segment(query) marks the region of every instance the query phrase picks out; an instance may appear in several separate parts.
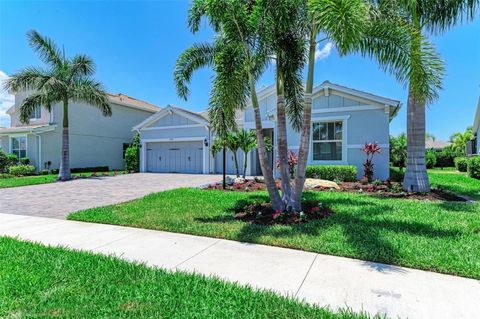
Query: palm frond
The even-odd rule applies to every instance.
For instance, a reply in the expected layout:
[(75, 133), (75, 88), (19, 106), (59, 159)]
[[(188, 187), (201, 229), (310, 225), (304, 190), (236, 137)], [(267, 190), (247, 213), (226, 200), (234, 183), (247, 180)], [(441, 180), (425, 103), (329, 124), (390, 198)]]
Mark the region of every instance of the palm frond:
[(94, 74), (95, 72), (95, 64), (93, 60), (89, 57), (83, 54), (79, 54), (69, 60), (70, 78), (75, 78), (79, 76), (90, 76)]
[(52, 93), (39, 93), (37, 92), (30, 95), (23, 100), (19, 107), (20, 112), (19, 116), (22, 123), (28, 124), (30, 119), (30, 115), (34, 112), (36, 108), (44, 106), (47, 110), (51, 111), (51, 106), (61, 100), (60, 96), (56, 94)]
[(105, 91), (100, 83), (88, 78), (82, 78), (75, 81), (71, 87), (71, 90), (69, 96), (70, 99), (75, 102), (84, 102), (92, 106), (96, 107), (102, 112), (103, 116), (112, 116), (112, 111)]
[(203, 67), (212, 65), (214, 60), (215, 52), (215, 48), (212, 44), (201, 43), (200, 44), (196, 44), (184, 51), (177, 60), (174, 71), (174, 80), (178, 95), (186, 100), (190, 92), (187, 86), (191, 79), (193, 72)]
[(31, 90), (38, 90), (42, 89), (43, 85), (52, 77), (50, 73), (44, 69), (33, 67), (29, 67), (13, 75), (4, 82), (4, 89), (8, 91), (17, 92)]
[(423, 0), (419, 2), (419, 14), (421, 18), (422, 25), (429, 31), (436, 33), (441, 33), (451, 28), (460, 22), (472, 20), (477, 12), (480, 2), (479, 0)]
[(310, 15), (315, 23), (318, 27), (320, 32), (324, 32), (335, 45), (340, 54), (346, 54), (356, 47), (356, 44), (361, 40), (368, 21), (368, 6), (364, 0), (312, 0), (308, 2)]
[(63, 63), (63, 55), (56, 45), (51, 39), (47, 37), (42, 37), (36, 30), (32, 30), (27, 33), (27, 37), (30, 45), (39, 55), (41, 60), (47, 64), (51, 65), (53, 67), (61, 67)]

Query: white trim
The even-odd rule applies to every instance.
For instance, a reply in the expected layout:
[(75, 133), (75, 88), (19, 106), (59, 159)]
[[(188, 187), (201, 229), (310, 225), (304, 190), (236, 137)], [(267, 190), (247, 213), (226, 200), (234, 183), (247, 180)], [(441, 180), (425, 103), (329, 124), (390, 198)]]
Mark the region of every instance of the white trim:
[[(325, 165), (347, 165), (348, 163), (347, 141), (348, 127), (347, 121), (350, 117), (350, 115), (346, 115), (342, 116), (323, 118), (312, 118), (309, 151), (309, 163), (314, 165), (318, 164)], [(337, 121), (342, 121), (342, 160), (313, 160), (313, 126), (314, 122), (334, 122)]]
[(312, 114), (324, 113), (341, 112), (363, 111), (368, 110), (372, 110), (379, 109), (383, 110), (385, 108), (384, 106), (370, 105), (362, 105), (358, 106), (340, 107), (331, 108), (328, 108), (312, 109)]
[(192, 124), (188, 125), (178, 125), (172, 126), (154, 127), (146, 127), (142, 129), (140, 129), (140, 131), (159, 130), (172, 129), (185, 128), (202, 127), (206, 127), (207, 129), (207, 126), (200, 124)]
[(173, 142), (192, 141), (204, 141), (206, 137), (180, 137), (178, 138), (157, 138), (145, 139), (141, 139), (142, 142), (150, 143), (153, 142)]
[(340, 115), (338, 116), (319, 117), (313, 117), (312, 115), (312, 123), (321, 121), (328, 122), (336, 121), (347, 120), (351, 118), (351, 115)]

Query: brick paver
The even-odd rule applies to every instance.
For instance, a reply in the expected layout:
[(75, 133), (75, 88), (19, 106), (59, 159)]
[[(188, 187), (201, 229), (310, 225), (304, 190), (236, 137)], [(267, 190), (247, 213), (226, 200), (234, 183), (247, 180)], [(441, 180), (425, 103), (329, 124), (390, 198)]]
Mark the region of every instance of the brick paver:
[(220, 180), (221, 176), (215, 175), (187, 174), (165, 174), (139, 173), (133, 174), (75, 180), (73, 181), (0, 189), (0, 213), (25, 215), (65, 219), (69, 213), (79, 210), (123, 202), (139, 198), (151, 193), (182, 187), (194, 187)]

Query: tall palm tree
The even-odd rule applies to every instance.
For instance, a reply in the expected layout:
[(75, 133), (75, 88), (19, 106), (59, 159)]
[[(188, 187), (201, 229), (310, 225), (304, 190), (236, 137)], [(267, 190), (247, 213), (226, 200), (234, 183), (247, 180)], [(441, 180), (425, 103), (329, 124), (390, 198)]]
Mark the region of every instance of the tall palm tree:
[(220, 109), (224, 109), (225, 118), (229, 117), (229, 121), (234, 122), (235, 111), (245, 108), (248, 98), (254, 110), (255, 130), (257, 138), (257, 146), (260, 163), (266, 186), (274, 209), (283, 209), (282, 201), (274, 180), (273, 173), (268, 157), (262, 123), (259, 103), (256, 91), (256, 82), (264, 70), (270, 58), (268, 52), (259, 40), (257, 31), (257, 21), (253, 17), (256, 12), (254, 4), (251, 0), (194, 0), (189, 12), (189, 25), (193, 33), (199, 30), (201, 18), (206, 17), (211, 26), (217, 34), (214, 44), (198, 44), (184, 51), (177, 61), (174, 76), (178, 94), (183, 98), (187, 98), (189, 92), (187, 86), (194, 71), (205, 66), (211, 66), (215, 71), (209, 104), (209, 117), (214, 120), (212, 124), (215, 128), (215, 113)]
[[(416, 192), (426, 192), (430, 190), (429, 179), (426, 171), (425, 154), (425, 108), (438, 98), (438, 93), (442, 88), (442, 81), (444, 74), (444, 63), (439, 56), (434, 47), (427, 39), (428, 34), (441, 34), (463, 20), (473, 19), (479, 0), (374, 0), (370, 1), (376, 6), (381, 14), (379, 20), (388, 21), (397, 21), (391, 24), (387, 32), (393, 33), (397, 31), (408, 30), (405, 45), (399, 45), (393, 41), (379, 41), (371, 37), (365, 37), (362, 50), (366, 53), (377, 58), (382, 67), (394, 75), (398, 81), (408, 87), (407, 118), (407, 166), (403, 186), (405, 190)], [(372, 29), (372, 34), (386, 31)]]
[(22, 122), (29, 123), (29, 117), (36, 108), (44, 107), (51, 113), (52, 106), (58, 103), (63, 103), (62, 139), (61, 156), (59, 175), (60, 180), (70, 179), (69, 142), (69, 102), (83, 102), (99, 109), (104, 116), (111, 116), (112, 112), (105, 92), (101, 84), (92, 78), (95, 71), (95, 65), (92, 59), (82, 53), (71, 58), (65, 57), (65, 53), (61, 51), (53, 41), (47, 37), (43, 37), (37, 32), (33, 30), (26, 33), (30, 45), (39, 55), (40, 59), (47, 65), (48, 69), (29, 67), (11, 76), (5, 83), (5, 89), (15, 92), (24, 91), (34, 91), (20, 104), (20, 118)]

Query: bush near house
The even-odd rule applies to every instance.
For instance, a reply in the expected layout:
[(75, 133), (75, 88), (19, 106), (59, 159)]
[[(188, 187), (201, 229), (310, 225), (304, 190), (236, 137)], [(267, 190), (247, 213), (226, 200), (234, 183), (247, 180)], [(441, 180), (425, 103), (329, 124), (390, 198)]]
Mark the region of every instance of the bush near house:
[[(71, 169), (71, 173), (78, 173), (97, 172), (107, 172), (109, 171), (109, 167), (107, 166), (98, 166), (94, 167), (89, 167), (77, 168), (73, 168)], [(53, 169), (52, 172), (53, 174)]]
[(30, 165), (30, 159), (27, 157), (22, 157), (24, 158), (20, 158), (19, 163), (23, 165)]
[(403, 182), (404, 177), (405, 173), (405, 170), (401, 168), (395, 167), (390, 167), (390, 181), (395, 182)]
[(306, 175), (307, 178), (315, 178), (327, 180), (338, 180), (344, 182), (352, 182), (357, 180), (357, 170), (356, 166), (350, 165), (341, 166), (339, 165), (310, 165), (312, 166), (307, 166)]
[(457, 157), (454, 159), (455, 167), (456, 169), (461, 172), (467, 172), (467, 167), (468, 161), (466, 157)]
[(474, 156), (476, 157), (471, 157), (468, 159), (467, 166), (468, 175), (473, 178), (478, 179), (480, 179), (480, 156)]
[(21, 165), (10, 166), (8, 169), (8, 173), (15, 176), (24, 176), (33, 175), (35, 172), (35, 167), (32, 165), (25, 165), (21, 164)]
[(125, 155), (126, 169), (128, 171), (139, 171), (139, 150), (137, 147), (131, 146), (126, 149)]
[(0, 173), (6, 171), (8, 159), (7, 156), (7, 154), (0, 149)]
[(426, 159), (425, 157), (426, 163), (426, 167), (429, 169), (434, 168), (437, 162), (437, 159), (436, 152), (432, 150), (427, 150), (426, 153)]
[(454, 152), (448, 147), (446, 147), (436, 154), (437, 161), (435, 167), (443, 168), (446, 167), (454, 167), (454, 158), (458, 156), (455, 152)]
[(17, 165), (19, 161), (17, 155), (13, 154), (7, 154), (7, 170), (8, 168), (8, 167)]

